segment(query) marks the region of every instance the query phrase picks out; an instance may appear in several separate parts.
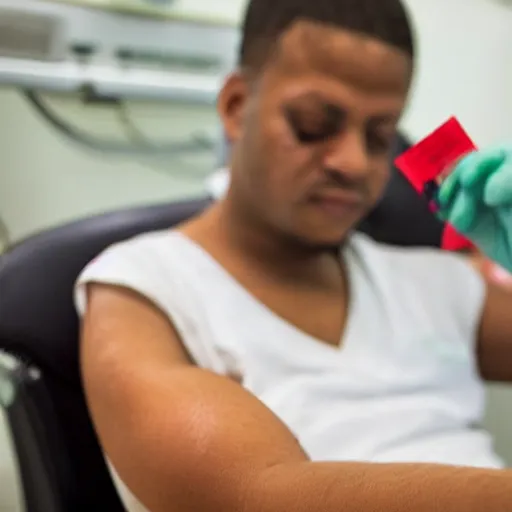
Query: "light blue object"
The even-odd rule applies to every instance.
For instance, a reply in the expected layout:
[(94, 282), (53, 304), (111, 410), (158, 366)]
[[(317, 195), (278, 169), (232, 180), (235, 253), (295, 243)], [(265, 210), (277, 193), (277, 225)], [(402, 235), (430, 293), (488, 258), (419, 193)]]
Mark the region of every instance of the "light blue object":
[(12, 383), (11, 373), (15, 371), (16, 365), (14, 358), (8, 354), (0, 350), (0, 409), (6, 409), (11, 406), (14, 401), (16, 393), (13, 382)]
[(469, 239), (489, 258), (507, 270), (512, 272), (512, 147), (502, 147), (495, 149), (476, 151), (463, 158), (442, 184), (438, 194), (439, 216), (454, 226), (458, 231)]
[(217, 162), (218, 167), (226, 167), (229, 163), (231, 155), (231, 144), (226, 135), (221, 132), (221, 143), (219, 147)]

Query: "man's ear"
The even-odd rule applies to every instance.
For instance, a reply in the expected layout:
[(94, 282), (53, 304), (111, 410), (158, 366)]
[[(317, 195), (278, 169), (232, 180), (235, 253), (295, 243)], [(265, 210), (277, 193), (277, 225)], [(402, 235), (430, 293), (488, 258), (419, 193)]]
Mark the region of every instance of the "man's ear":
[(236, 142), (241, 136), (245, 111), (249, 97), (249, 85), (246, 77), (241, 72), (237, 71), (229, 75), (224, 84), (218, 97), (217, 106), (218, 113), (221, 119), (227, 139), (232, 143)]

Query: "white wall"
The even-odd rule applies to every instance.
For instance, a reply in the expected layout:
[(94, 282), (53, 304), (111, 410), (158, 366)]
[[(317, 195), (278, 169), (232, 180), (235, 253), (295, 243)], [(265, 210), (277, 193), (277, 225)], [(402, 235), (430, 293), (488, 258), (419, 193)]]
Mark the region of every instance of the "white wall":
[(452, 115), (457, 115), (478, 145), (488, 145), (503, 141), (512, 141), (512, 2), (506, 7), (506, 1), (490, 0), (406, 0), (418, 27), (420, 56), (411, 104), (402, 124), (414, 137), (421, 137)]
[[(13, 90), (0, 90), (0, 212), (15, 240), (34, 231), (75, 218), (128, 205), (168, 200), (200, 193), (204, 176), (214, 165), (216, 156), (212, 152), (178, 158), (148, 162), (136, 157), (111, 157), (91, 152), (68, 141), (51, 129), (38, 117), (20, 94)], [(145, 134), (156, 141), (185, 139), (196, 132), (218, 137), (219, 129), (214, 107), (188, 107), (136, 104), (129, 107), (132, 116)], [(84, 107), (74, 102), (61, 99), (50, 103), (69, 121), (85, 130), (100, 135), (122, 139), (123, 133), (114, 108)]]

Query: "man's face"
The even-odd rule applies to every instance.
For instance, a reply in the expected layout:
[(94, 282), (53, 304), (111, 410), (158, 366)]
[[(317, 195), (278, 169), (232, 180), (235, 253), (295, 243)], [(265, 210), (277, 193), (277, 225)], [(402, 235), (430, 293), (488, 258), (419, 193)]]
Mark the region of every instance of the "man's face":
[(301, 21), (293, 26), (282, 38), (274, 56), (254, 83), (241, 74), (234, 74), (226, 83), (219, 100), (219, 109), (225, 129), (233, 147), (231, 196), (236, 202), (271, 228), (311, 245), (336, 245), (377, 203), (388, 181), (390, 153), (399, 117), (404, 107), (411, 78), (412, 62), (406, 54), (381, 42), (349, 32)]

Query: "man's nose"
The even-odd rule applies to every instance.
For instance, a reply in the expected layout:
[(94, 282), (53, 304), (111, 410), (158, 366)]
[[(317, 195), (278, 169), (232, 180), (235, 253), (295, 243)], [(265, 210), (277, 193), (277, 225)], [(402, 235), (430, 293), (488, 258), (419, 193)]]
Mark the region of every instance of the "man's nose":
[(342, 133), (330, 142), (324, 158), (324, 168), (343, 174), (346, 177), (351, 177), (355, 179), (363, 177), (367, 174), (370, 166), (368, 152), (366, 142), (363, 136), (355, 131)]

